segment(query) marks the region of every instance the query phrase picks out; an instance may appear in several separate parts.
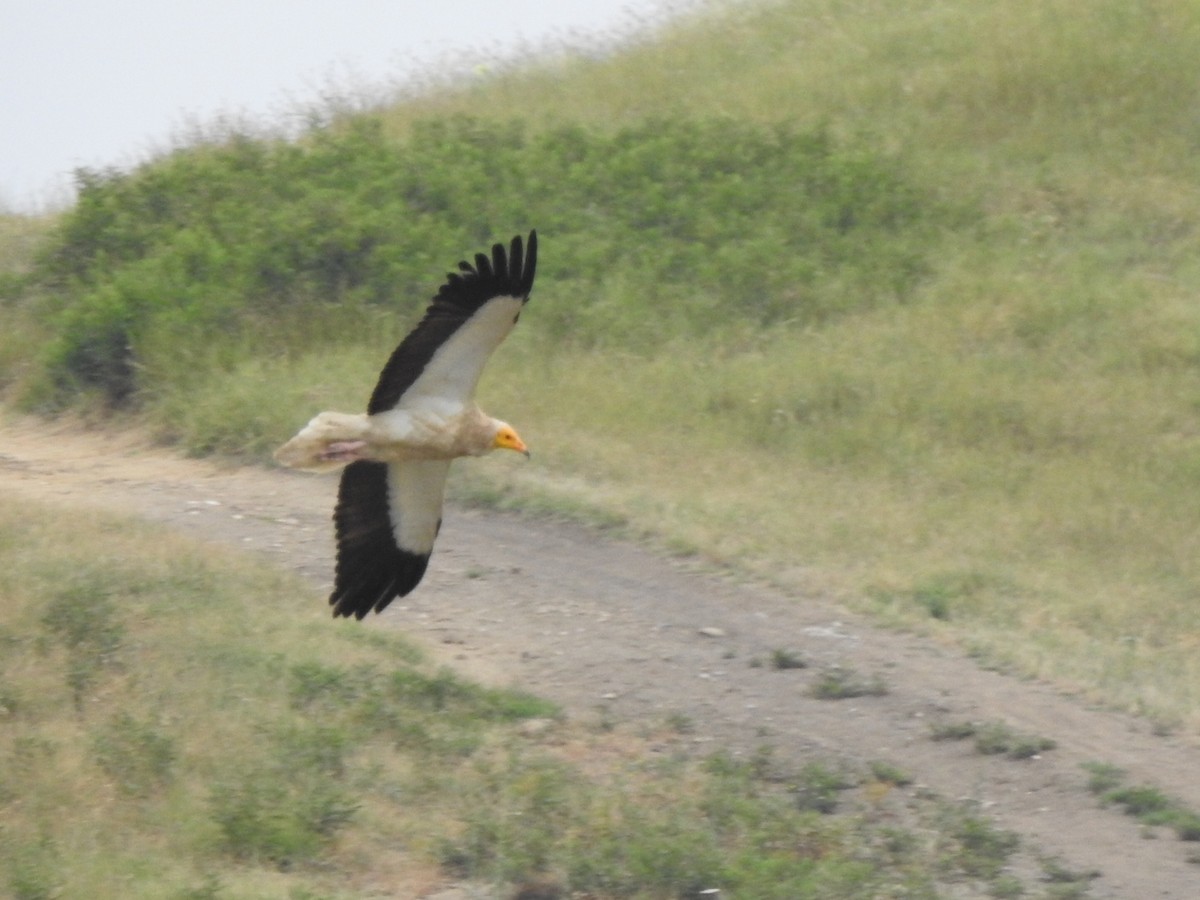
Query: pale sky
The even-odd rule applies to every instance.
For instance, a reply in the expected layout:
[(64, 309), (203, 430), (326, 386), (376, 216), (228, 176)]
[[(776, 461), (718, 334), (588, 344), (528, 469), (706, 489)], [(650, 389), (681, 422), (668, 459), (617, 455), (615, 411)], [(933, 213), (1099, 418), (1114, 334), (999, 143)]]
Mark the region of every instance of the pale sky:
[(229, 0), (0, 0), (0, 210), (29, 212), (69, 203), (74, 168), (128, 167), (171, 144), (171, 137), (190, 123), (212, 121), (222, 113), (270, 123), (330, 89), (395, 84), (440, 62), (465, 56), (467, 64), (557, 39), (580, 43), (629, 32), (639, 21), (662, 19), (665, 0)]

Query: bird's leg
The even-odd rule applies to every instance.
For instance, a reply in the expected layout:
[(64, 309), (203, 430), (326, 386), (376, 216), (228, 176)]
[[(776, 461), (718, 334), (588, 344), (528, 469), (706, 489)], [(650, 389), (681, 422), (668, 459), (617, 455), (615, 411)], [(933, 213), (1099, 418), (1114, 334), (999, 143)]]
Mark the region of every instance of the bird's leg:
[(351, 462), (365, 458), (360, 452), (367, 446), (366, 441), (358, 440), (354, 441), (337, 441), (327, 444), (318, 457), (324, 462)]

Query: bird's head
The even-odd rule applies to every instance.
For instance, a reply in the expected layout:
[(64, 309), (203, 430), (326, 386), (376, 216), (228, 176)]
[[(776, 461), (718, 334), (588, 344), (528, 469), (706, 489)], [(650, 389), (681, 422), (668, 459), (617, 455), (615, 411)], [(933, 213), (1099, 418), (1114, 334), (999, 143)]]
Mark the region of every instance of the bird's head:
[(522, 453), (526, 458), (530, 458), (530, 452), (513, 427), (503, 422), (498, 422), (498, 428), (492, 442), (491, 449), (507, 449)]

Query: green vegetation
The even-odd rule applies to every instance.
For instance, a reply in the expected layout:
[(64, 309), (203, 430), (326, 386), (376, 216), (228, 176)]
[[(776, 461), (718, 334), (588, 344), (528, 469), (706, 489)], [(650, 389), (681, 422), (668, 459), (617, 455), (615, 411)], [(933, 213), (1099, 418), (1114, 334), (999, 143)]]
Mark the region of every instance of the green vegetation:
[[(483, 687), (431, 666), (397, 634), (329, 621), (308, 587), (241, 554), (187, 541), (141, 524), (8, 500), (0, 510), (0, 724), (0, 893), (17, 898), (351, 898), (379, 892), (416, 897), (452, 877), (502, 889), (539, 878), (565, 892), (597, 898), (675, 898), (714, 888), (731, 895), (761, 898), (884, 896), (931, 898), (962, 889), (995, 893), (1005, 859), (1017, 850), (1016, 840), (968, 810), (896, 790), (910, 780), (894, 767), (877, 764), (858, 774), (835, 763), (810, 762), (788, 772), (765, 751), (744, 762), (727, 753), (695, 758), (682, 720), (644, 738), (614, 722), (608, 730), (560, 721), (552, 704), (520, 692)], [(533, 717), (548, 727), (522, 728)]]
[(911, 784), (913, 780), (912, 776), (900, 768), (890, 763), (880, 760), (870, 762), (869, 767), (872, 776), (877, 782), (902, 787)]
[(788, 648), (776, 648), (770, 651), (769, 664), (771, 668), (779, 671), (806, 668), (808, 664), (799, 651)]
[[(536, 223), (551, 243), (540, 275), (559, 290), (593, 298), (588, 304), (548, 304), (538, 328), (542, 339), (584, 350), (601, 345), (646, 352), (729, 323), (760, 328), (780, 321), (803, 325), (907, 297), (928, 265), (936, 204), (906, 183), (894, 163), (862, 148), (839, 148), (827, 135), (714, 120), (662, 119), (606, 134), (570, 126), (530, 135), (521, 125), (454, 119), (424, 123), (400, 146), (392, 146), (372, 119), (313, 134), (305, 144), (270, 144), (233, 136), (226, 144), (183, 149), (141, 173), (88, 174), (81, 182), (79, 202), (44, 248), (29, 284), (58, 337), (42, 359), (44, 383), (33, 386), (31, 402), (54, 407), (82, 392), (95, 392), (111, 406), (152, 403), (156, 394), (185, 390), (197, 361), (212, 367), (221, 357), (180, 358), (197, 333), (244, 352), (296, 354), (328, 339), (312, 320), (360, 324), (383, 308), (394, 322), (396, 299), (427, 296), (446, 262), (435, 249), (484, 245), (498, 233)], [(254, 348), (236, 346), (235, 336), (261, 326)], [(648, 316), (646, 292), (654, 284), (653, 316)], [(790, 184), (784, 195), (771, 185)]]
[[(1083, 871), (1074, 871), (1065, 867), (1057, 860), (1045, 857), (1042, 861), (1043, 879), (1050, 884), (1046, 891), (1046, 900), (1070, 900), (1089, 896), (1089, 886), (1091, 881), (1101, 876), (1102, 872), (1097, 870)], [(1022, 896), (1018, 890), (1008, 896)]]
[(481, 390), (485, 405), (517, 423), (538, 452), (534, 466), (497, 463), (463, 472), (455, 490), (465, 499), (584, 516), (778, 581), (831, 590), (888, 621), (951, 635), (990, 664), (1085, 687), (1094, 697), (1171, 722), (1197, 723), (1200, 666), (1191, 637), (1200, 571), (1200, 314), (1196, 252), (1200, 9), (1188, 2), (966, 1), (941, 6), (786, 1), (712, 7), (612, 54), (564, 53), (419, 91), (373, 117), (329, 114), (296, 141), (217, 131), (130, 173), (85, 172), (80, 200), (39, 243), (33, 262), (23, 239), (0, 254), (20, 264), (0, 282), (0, 381), (10, 399), (33, 409), (121, 407), (191, 451), (261, 457), (319, 408), (361, 408), (379, 366), (454, 258), (534, 226), (543, 235), (543, 266), (532, 309), (495, 361)]
[(936, 741), (973, 739), (976, 752), (987, 755), (1004, 755), (1012, 759), (1029, 759), (1056, 747), (1056, 742), (1052, 739), (1020, 733), (1003, 722), (976, 723), (972, 722), (948, 722), (935, 725), (931, 730), (931, 738)]
[(1125, 785), (1125, 771), (1110, 764), (1092, 762), (1083, 765), (1089, 773), (1089, 789), (1100, 798), (1100, 802), (1105, 806), (1114, 805), (1121, 807), (1126, 814), (1134, 817), (1147, 826), (1160, 826), (1172, 829), (1182, 841), (1200, 841), (1200, 814), (1188, 808), (1156, 787), (1149, 785)]
[(931, 739), (937, 741), (955, 740), (953, 741), (964, 740), (978, 734), (979, 724), (968, 721), (960, 722), (944, 722), (933, 725), (930, 730)]
[(985, 723), (975, 735), (975, 746), (979, 753), (987, 755), (1004, 755), (1014, 759), (1029, 759), (1056, 747), (1056, 743), (1053, 739), (1019, 733), (1003, 723)]
[(887, 685), (879, 675), (864, 676), (851, 669), (836, 667), (830, 667), (821, 672), (810, 686), (810, 693), (818, 699), (837, 700), (869, 696), (884, 696), (887, 692)]

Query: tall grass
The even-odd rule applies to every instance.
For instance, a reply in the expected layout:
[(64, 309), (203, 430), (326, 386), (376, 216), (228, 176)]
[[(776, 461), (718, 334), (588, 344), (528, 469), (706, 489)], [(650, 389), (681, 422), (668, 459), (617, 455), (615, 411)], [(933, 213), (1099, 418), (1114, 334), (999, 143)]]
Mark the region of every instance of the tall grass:
[(601, 509), (599, 518), (787, 584), (820, 584), (888, 620), (942, 631), (992, 661), (1074, 685), (1110, 702), (1195, 726), (1199, 680), (1189, 622), (1199, 584), (1195, 487), (1200, 449), (1200, 269), (1195, 260), (1200, 11), (1184, 0), (920, 4), (823, 1), (711, 6), (610, 53), (571, 52), (497, 68), (487, 77), (431, 87), (369, 121), (337, 119), (290, 145), (243, 137), (184, 149), (132, 175), (93, 177), (34, 268), (8, 292), (4, 318), (24, 340), (3, 380), (30, 403), (54, 407), (80, 389), (130, 403), (194, 450), (260, 454), (319, 408), (361, 406), (376, 370), (453, 258), (535, 225), (543, 235), (543, 264), (530, 312), (493, 363), (481, 392), (485, 405), (517, 423), (538, 452), (534, 467), (475, 467), (462, 495), (553, 510)]

